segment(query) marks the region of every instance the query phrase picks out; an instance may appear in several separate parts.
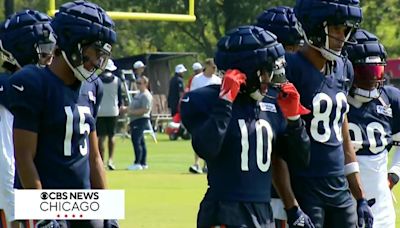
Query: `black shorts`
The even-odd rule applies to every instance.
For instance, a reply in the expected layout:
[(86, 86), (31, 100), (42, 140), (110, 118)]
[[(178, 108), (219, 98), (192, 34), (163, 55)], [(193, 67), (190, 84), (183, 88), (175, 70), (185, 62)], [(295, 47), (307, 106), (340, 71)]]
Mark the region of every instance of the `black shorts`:
[(302, 210), (310, 217), (316, 228), (322, 227), (327, 228), (334, 228), (338, 227), (343, 228), (355, 228), (357, 219), (356, 208), (353, 202), (346, 178), (343, 175), (338, 177), (292, 177), (291, 184), (297, 200)]
[(261, 203), (239, 202), (217, 201), (207, 201), (203, 200), (200, 205), (200, 208), (198, 213), (197, 224), (197, 228), (210, 228), (214, 226), (223, 226), (228, 228), (245, 227), (270, 228), (274, 228), (274, 225), (272, 211), (270, 203)]
[(96, 125), (97, 135), (100, 136), (106, 136), (113, 137), (115, 133), (116, 124), (117, 120), (117, 117), (98, 117), (96, 121)]

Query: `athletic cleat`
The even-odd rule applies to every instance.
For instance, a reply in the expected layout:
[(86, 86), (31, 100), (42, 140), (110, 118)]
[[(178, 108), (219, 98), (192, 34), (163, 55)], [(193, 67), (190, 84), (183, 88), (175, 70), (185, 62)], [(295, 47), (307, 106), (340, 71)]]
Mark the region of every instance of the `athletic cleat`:
[(201, 168), (200, 169), (199, 165), (193, 165), (189, 167), (189, 172), (191, 173), (198, 174), (202, 174), (203, 172)]
[(126, 169), (134, 171), (137, 170), (143, 170), (143, 167), (139, 164), (134, 164), (130, 166)]
[(108, 161), (108, 162), (107, 166), (109, 170), (115, 170), (116, 168), (112, 161)]

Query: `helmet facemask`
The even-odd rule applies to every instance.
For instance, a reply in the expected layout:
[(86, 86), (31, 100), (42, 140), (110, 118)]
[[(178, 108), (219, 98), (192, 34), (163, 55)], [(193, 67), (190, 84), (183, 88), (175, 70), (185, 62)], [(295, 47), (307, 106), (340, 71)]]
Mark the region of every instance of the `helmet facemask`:
[(282, 84), (287, 82), (287, 79), (285, 75), (285, 70), (286, 62), (284, 57), (277, 58), (272, 64), (268, 64), (268, 66), (264, 68), (259, 71), (257, 71), (258, 81), (259, 79), (258, 89), (257, 89), (249, 94), (253, 99), (258, 100), (258, 101), (263, 99), (267, 92), (269, 87), (272, 87), (279, 88)]
[(62, 54), (66, 62), (73, 72), (76, 78), (81, 81), (85, 80), (91, 82), (95, 80), (98, 76), (98, 73), (100, 73), (104, 70), (111, 55), (111, 45), (107, 43), (100, 41), (89, 43), (85, 42), (79, 43), (78, 42), (76, 50), (72, 51), (69, 57), (63, 49)]
[(21, 68), (21, 66), (18, 62), (16, 58), (14, 58), (14, 56), (4, 48), (1, 39), (0, 41), (0, 51), (1, 59), (19, 68)]
[(354, 66), (354, 76), (355, 76), (352, 90), (351, 91), (351, 95), (357, 100), (363, 103), (365, 103), (377, 98), (380, 96), (385, 79), (384, 78), (384, 70), (385, 62), (381, 60), (381, 58), (377, 56), (373, 57), (368, 57), (363, 61), (358, 63), (356, 62)]
[[(316, 29), (307, 36), (306, 32), (302, 29), (300, 24), (298, 22), (298, 28), (303, 36), (306, 43), (311, 47), (320, 52), (323, 57), (329, 61), (333, 61), (337, 58), (343, 57), (341, 54), (341, 50), (345, 43), (346, 44), (353, 44), (349, 39), (358, 27), (358, 24), (351, 21), (346, 21), (341, 24), (334, 23), (336, 24), (332, 24), (326, 21), (317, 29)], [(343, 40), (336, 37), (329, 33), (329, 26), (333, 27), (336, 26), (345, 26), (346, 28)], [(330, 39), (342, 43), (336, 47), (332, 48), (333, 44), (330, 43)], [(340, 50), (334, 50), (339, 48)]]
[(53, 34), (54, 33), (49, 33), (49, 34), (46, 39), (43, 40), (38, 42), (39, 43), (35, 44), (35, 48), (38, 56), (38, 66), (43, 67), (44, 67), (51, 64), (54, 54), (54, 52), (56, 44), (56, 40)]

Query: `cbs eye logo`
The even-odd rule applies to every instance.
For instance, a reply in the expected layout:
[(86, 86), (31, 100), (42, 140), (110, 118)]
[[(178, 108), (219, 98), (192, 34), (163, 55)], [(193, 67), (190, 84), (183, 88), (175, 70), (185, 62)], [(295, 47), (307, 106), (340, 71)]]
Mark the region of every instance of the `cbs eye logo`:
[(47, 200), (48, 199), (48, 195), (47, 192), (42, 192), (40, 195), (41, 199), (43, 200)]

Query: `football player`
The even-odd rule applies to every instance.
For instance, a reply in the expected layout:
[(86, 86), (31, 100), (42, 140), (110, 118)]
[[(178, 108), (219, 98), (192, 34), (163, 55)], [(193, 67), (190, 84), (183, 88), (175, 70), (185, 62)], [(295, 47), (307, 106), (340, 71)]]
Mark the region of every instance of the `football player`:
[(15, 170), (14, 163), (14, 153), (12, 137), (12, 133), (13, 117), (9, 110), (7, 92), (9, 88), (7, 83), (11, 75), (22, 67), (29, 64), (46, 65), (51, 61), (56, 41), (50, 24), (51, 18), (40, 12), (32, 10), (23, 10), (7, 18), (0, 26), (0, 53), (4, 61), (3, 68), (7, 71), (0, 78), (0, 174), (0, 208), (4, 209), (7, 220), (12, 223), (12, 227), (17, 227), (18, 223), (14, 222), (14, 174)]
[(356, 33), (352, 37), (353, 43), (346, 45), (344, 49), (353, 65), (354, 69), (354, 82), (347, 99), (350, 105), (350, 109), (348, 115), (350, 134), (354, 147), (357, 152), (357, 158), (360, 169), (361, 180), (365, 189), (365, 194), (368, 199), (375, 199), (375, 204), (371, 207), (374, 217), (374, 227), (395, 228), (395, 212), (391, 196), (390, 188), (399, 181), (400, 164), (392, 161), (392, 167), (388, 173), (387, 167), (388, 163), (388, 150), (393, 144), (398, 158), (399, 151), (400, 133), (400, 92), (397, 88), (390, 86), (383, 86), (384, 80), (384, 68), (387, 56), (384, 48), (376, 36), (363, 29), (358, 29)]
[[(357, 160), (350, 139), (346, 115), (349, 108), (346, 98), (353, 76), (353, 70), (350, 62), (341, 56), (341, 50), (344, 44), (361, 21), (362, 13), (358, 0), (297, 0), (294, 9), (295, 14), (301, 25), (301, 31), (306, 43), (304, 47), (296, 53), (286, 55), (287, 61), (286, 71), (288, 80), (294, 84), (300, 93), (302, 103), (311, 110), (311, 114), (304, 116), (311, 143), (311, 156), (310, 165), (304, 169), (291, 170), (291, 183), (296, 197), (301, 207), (310, 218), (316, 227), (356, 227), (357, 222), (359, 227), (372, 227), (373, 221), (373, 216), (362, 189)], [(357, 201), (356, 208), (352, 200), (351, 192)]]
[(304, 40), (297, 27), (297, 19), (294, 13), (293, 8), (286, 6), (278, 6), (276, 7), (270, 8), (261, 13), (257, 18), (257, 22), (256, 25), (269, 31), (276, 35), (278, 40), (284, 47), (286, 52), (295, 52), (299, 50), (302, 45), (304, 44)]
[[(13, 75), (10, 80), (9, 107), (14, 116), (13, 130), (16, 166), (21, 186), (28, 189), (101, 189), (106, 187), (103, 165), (99, 152), (95, 128), (96, 96), (97, 89), (95, 84), (85, 82), (91, 82), (97, 78), (96, 70), (103, 70), (111, 53), (111, 45), (117, 40), (113, 22), (103, 9), (92, 3), (80, 0), (63, 4), (52, 20), (51, 25), (56, 35), (57, 43), (52, 63), (46, 68), (39, 68), (35, 66), (28, 66)], [(69, 220), (69, 227), (103, 227), (103, 221)]]
[[(271, 158), (278, 139), (282, 139), (298, 143), (288, 151), (294, 153), (281, 155), (294, 157), (306, 167), (309, 157), (309, 140), (299, 116), (309, 112), (299, 102), (299, 96), (293, 85), (287, 82), (284, 76), (284, 67), (285, 63), (283, 46), (277, 42), (275, 35), (259, 27), (253, 26), (243, 26), (232, 30), (218, 41), (215, 61), (219, 69), (226, 71), (221, 85), (212, 85), (189, 92), (183, 98), (181, 102), (181, 110), (182, 120), (184, 124), (192, 134), (192, 144), (195, 152), (208, 163), (208, 183), (209, 187), (200, 205), (197, 221), (197, 227), (274, 227), (270, 202), (271, 176)], [(300, 216), (305, 223), (306, 227), (313, 227), (307, 215), (298, 210)], [(285, 117), (289, 118), (287, 126)]]
[[(257, 26), (261, 27), (273, 33), (277, 36), (278, 41), (283, 45), (286, 53), (291, 52), (295, 52), (299, 50), (304, 43), (303, 38), (297, 28), (297, 19), (292, 8), (285, 6), (277, 6), (264, 11), (257, 18)], [(282, 228), (286, 226), (287, 215), (284, 209), (285, 208), (283, 202), (279, 198), (274, 188), (272, 188), (271, 193), (271, 206), (273, 211), (273, 215), (275, 220), (275, 228)]]

